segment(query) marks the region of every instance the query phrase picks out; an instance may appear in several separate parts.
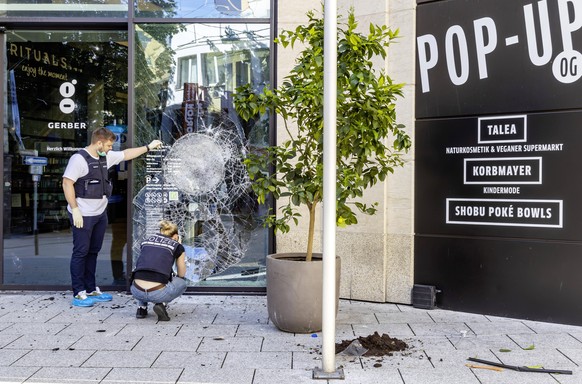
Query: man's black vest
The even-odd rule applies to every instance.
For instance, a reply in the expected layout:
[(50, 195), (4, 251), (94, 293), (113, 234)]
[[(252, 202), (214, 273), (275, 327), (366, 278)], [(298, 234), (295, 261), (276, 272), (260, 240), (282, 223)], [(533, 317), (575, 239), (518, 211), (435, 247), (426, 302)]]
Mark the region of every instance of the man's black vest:
[(82, 150), (78, 152), (86, 161), (88, 166), (89, 171), (87, 175), (79, 178), (74, 184), (75, 193), (77, 197), (88, 199), (102, 199), (104, 195), (109, 198), (112, 193), (112, 184), (109, 178), (106, 158), (101, 156), (97, 159), (93, 158), (87, 151)]
[(171, 279), (172, 269), (175, 259), (175, 253), (180, 243), (179, 243), (168, 237), (160, 234), (156, 234), (150, 236), (141, 243), (141, 249), (139, 258), (138, 258), (134, 272), (139, 271), (153, 271), (161, 274)]

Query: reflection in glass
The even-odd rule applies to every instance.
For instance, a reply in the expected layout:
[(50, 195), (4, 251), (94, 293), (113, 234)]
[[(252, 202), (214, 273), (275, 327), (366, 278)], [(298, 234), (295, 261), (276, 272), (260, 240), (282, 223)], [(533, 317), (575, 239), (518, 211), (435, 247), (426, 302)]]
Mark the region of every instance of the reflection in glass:
[(270, 0), (208, 0), (204, 1), (184, 0), (164, 0), (160, 1), (140, 0), (136, 0), (136, 17), (167, 18), (270, 18)]
[(183, 83), (198, 83), (198, 72), (197, 68), (198, 66), (197, 59), (197, 55), (187, 57), (179, 58), (178, 63), (179, 73), (178, 77), (177, 86), (179, 89), (183, 89)]
[(189, 263), (189, 280), (197, 285), (242, 286), (264, 286), (264, 268), (267, 249), (267, 231), (258, 220), (265, 208), (258, 206), (249, 186), (249, 179), (242, 162), (248, 146), (265, 145), (268, 141), (268, 121), (253, 125), (242, 123), (232, 108), (232, 93), (239, 85), (250, 83), (257, 87), (265, 87), (269, 78), (269, 25), (186, 24), (141, 24), (136, 29), (136, 142), (145, 143), (154, 138), (159, 138), (166, 144), (162, 150), (149, 152), (145, 164), (137, 162), (134, 207), (134, 260), (139, 254), (139, 244), (144, 235), (156, 231), (158, 220), (169, 219), (178, 224)]
[(102, 17), (111, 17), (126, 18), (128, 14), (128, 0), (109, 0), (105, 2), (101, 0), (46, 0), (42, 1), (36, 0), (14, 0), (9, 2), (3, 1), (0, 5), (0, 17)]
[[(122, 150), (126, 137), (127, 99), (127, 32), (108, 31), (8, 31), (5, 55), (7, 67), (3, 70), (7, 93), (4, 117), (4, 245), (3, 284), (8, 285), (70, 285), (69, 265), (72, 249), (72, 236), (62, 186), (62, 174), (71, 155), (87, 145), (91, 130), (105, 125), (116, 131), (120, 140), (115, 146)], [(123, 285), (123, 257), (126, 234), (126, 208), (127, 174), (125, 164), (113, 170), (114, 194), (110, 203), (110, 224), (98, 261), (97, 279), (100, 286), (110, 285), (118, 278)]]

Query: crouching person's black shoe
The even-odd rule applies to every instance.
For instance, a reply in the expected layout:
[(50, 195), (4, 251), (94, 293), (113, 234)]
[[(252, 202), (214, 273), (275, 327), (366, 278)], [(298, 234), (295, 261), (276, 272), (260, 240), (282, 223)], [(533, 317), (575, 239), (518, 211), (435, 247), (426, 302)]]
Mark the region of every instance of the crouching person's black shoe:
[(158, 315), (158, 321), (170, 321), (170, 318), (168, 314), (166, 309), (166, 305), (163, 303), (156, 303), (153, 308), (154, 312)]
[(140, 319), (145, 318), (146, 318), (148, 313), (147, 308), (148, 307), (143, 307), (139, 306), (137, 309), (136, 314), (136, 318)]

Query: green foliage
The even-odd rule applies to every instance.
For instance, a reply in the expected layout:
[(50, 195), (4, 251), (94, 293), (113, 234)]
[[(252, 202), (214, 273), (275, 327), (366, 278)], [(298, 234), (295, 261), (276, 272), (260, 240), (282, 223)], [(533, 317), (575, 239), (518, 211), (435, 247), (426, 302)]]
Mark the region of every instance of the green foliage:
[[(283, 232), (289, 231), (289, 221), (297, 222), (297, 206), (306, 205), (312, 215), (323, 194), (323, 88), (324, 20), (309, 11), (307, 24), (282, 32), (275, 42), (286, 48), (299, 44), (303, 47), (296, 60), (295, 66), (277, 89), (254, 90), (248, 85), (238, 88), (234, 98), (236, 110), (243, 120), (257, 119), (261, 114), (272, 113), (282, 116), (289, 139), (277, 146), (265, 148), (248, 156), (245, 162), (253, 183), (253, 189), (262, 204), (270, 194), (279, 202), (279, 216), (271, 211), (266, 223)], [(395, 84), (384, 71), (374, 69), (372, 58), (379, 56), (385, 60), (388, 47), (398, 35), (398, 30), (393, 31), (386, 26), (370, 24), (368, 35), (356, 31), (357, 23), (351, 9), (346, 24), (338, 24), (337, 164), (337, 225), (344, 226), (358, 223), (354, 209), (366, 214), (375, 214), (377, 204), (368, 205), (358, 202), (366, 189), (382, 181), (396, 168), (404, 164), (401, 155), (410, 149), (411, 142), (402, 125), (396, 123), (395, 99), (402, 95), (403, 84)], [(291, 133), (288, 125), (292, 121), (297, 123), (298, 131)], [(313, 238), (313, 227), (309, 236)]]

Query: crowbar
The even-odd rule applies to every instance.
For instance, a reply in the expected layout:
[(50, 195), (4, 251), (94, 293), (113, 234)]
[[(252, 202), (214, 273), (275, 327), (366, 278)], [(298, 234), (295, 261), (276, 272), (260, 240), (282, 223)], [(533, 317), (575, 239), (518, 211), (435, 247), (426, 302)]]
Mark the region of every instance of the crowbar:
[(524, 366), (513, 366), (504, 364), (470, 357), (468, 360), (471, 361), (498, 367), (505, 368), (517, 371), (524, 372), (531, 372), (550, 373), (563, 374), (567, 374), (571, 375), (573, 371), (567, 370), (547, 369), (535, 368), (531, 368)]

